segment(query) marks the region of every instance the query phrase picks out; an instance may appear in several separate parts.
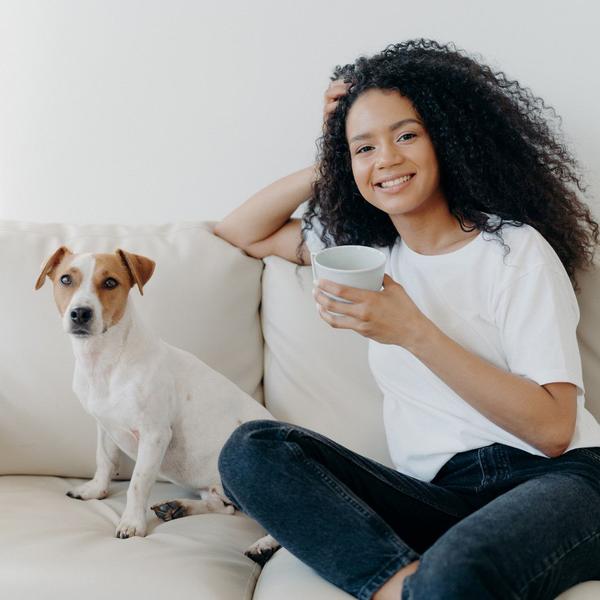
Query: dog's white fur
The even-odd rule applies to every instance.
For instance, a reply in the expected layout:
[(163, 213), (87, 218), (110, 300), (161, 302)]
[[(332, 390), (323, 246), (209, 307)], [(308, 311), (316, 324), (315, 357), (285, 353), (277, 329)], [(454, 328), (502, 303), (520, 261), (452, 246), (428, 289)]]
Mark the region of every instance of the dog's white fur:
[[(220, 450), (234, 429), (245, 421), (273, 418), (265, 408), (223, 376), (189, 353), (165, 343), (141, 322), (130, 303), (126, 304), (121, 319), (113, 325), (103, 322), (103, 306), (97, 291), (98, 279), (96, 254), (70, 255), (69, 272), (76, 272), (80, 282), (62, 316), (63, 329), (71, 335), (75, 361), (73, 387), (83, 406), (97, 420), (97, 470), (92, 480), (70, 491), (69, 496), (82, 499), (100, 499), (107, 496), (110, 482), (118, 466), (119, 449), (136, 462), (127, 494), (126, 507), (116, 531), (116, 537), (144, 536), (147, 530), (146, 509), (149, 493), (158, 475), (199, 494), (202, 500), (176, 500), (169, 503), (171, 511), (161, 513), (158, 505), (151, 507), (166, 520), (179, 516), (209, 512), (233, 514), (234, 508), (223, 493), (217, 465)], [(47, 275), (53, 279), (55, 287), (62, 285), (59, 266), (63, 256), (72, 254), (66, 247), (61, 255), (53, 254), (37, 282), (40, 288)], [(74, 335), (72, 311), (79, 307), (88, 307), (94, 312), (86, 335)], [(250, 549), (250, 556), (274, 550), (279, 546), (271, 536), (266, 536)], [(138, 279), (133, 272), (130, 287), (135, 283), (142, 289)], [(128, 257), (140, 258), (125, 252)]]

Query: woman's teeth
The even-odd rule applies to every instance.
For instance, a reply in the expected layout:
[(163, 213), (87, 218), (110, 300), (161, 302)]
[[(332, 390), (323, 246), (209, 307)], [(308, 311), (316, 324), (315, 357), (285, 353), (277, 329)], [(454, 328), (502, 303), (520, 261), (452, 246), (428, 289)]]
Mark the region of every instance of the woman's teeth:
[(412, 175), (409, 175), (393, 180), (383, 182), (378, 185), (383, 188), (387, 188), (399, 185), (406, 182), (411, 179)]

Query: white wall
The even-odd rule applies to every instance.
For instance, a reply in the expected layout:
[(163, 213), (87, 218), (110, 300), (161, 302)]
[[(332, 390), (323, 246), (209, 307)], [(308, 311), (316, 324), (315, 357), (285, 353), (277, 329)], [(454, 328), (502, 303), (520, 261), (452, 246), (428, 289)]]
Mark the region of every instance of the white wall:
[(562, 114), (564, 131), (586, 170), (592, 193), (597, 195), (600, 187), (600, 60), (596, 42), (600, 5), (593, 0), (502, 1), (300, 0), (206, 2), (187, 0), (0, 0), (0, 218), (41, 221), (150, 223), (176, 220), (219, 219), (265, 184), (312, 161), (320, 125), (322, 94), (333, 66), (382, 49), (386, 44), (419, 35), (458, 43), (530, 87)]

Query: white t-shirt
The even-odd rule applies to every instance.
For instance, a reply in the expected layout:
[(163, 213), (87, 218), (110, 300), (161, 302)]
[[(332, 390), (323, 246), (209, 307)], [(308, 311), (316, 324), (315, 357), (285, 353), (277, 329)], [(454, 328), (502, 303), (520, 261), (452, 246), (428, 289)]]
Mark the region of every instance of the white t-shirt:
[[(466, 349), (502, 369), (531, 380), (541, 385), (554, 382), (571, 382), (579, 388), (576, 429), (569, 449), (600, 446), (600, 425), (585, 407), (580, 355), (576, 337), (579, 309), (573, 289), (565, 269), (551, 246), (536, 229), (527, 225), (519, 227), (505, 224), (500, 232), (510, 251), (507, 256), (498, 235), (483, 232), (456, 251), (439, 255), (423, 255), (411, 250), (399, 237), (392, 249), (380, 248), (387, 256), (386, 272), (403, 287), (421, 311), (447, 335)], [(389, 451), (394, 464), (399, 471), (425, 481), (431, 481), (442, 466), (456, 453), (482, 447), (494, 443), (502, 443), (543, 457), (541, 452), (489, 420), (459, 396), (417, 358), (402, 347), (369, 340), (369, 362), (372, 373), (384, 396), (384, 421)], [(318, 236), (323, 227), (315, 220), (313, 229), (306, 234), (306, 244), (313, 253), (324, 247)]]

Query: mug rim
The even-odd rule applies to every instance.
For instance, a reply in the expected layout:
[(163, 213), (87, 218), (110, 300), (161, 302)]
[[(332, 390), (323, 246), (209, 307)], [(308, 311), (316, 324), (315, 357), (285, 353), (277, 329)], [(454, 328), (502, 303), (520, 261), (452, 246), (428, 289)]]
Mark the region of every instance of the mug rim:
[(367, 246), (352, 244), (343, 245), (326, 248), (314, 254), (313, 262), (317, 263), (319, 256), (328, 252), (341, 248), (358, 248), (365, 249), (380, 255), (381, 263), (371, 267), (367, 267), (359, 269), (342, 269), (331, 267), (318, 263), (321, 268), (336, 272), (349, 273), (356, 273), (375, 270), (385, 266), (386, 260), (386, 255), (380, 250)]

